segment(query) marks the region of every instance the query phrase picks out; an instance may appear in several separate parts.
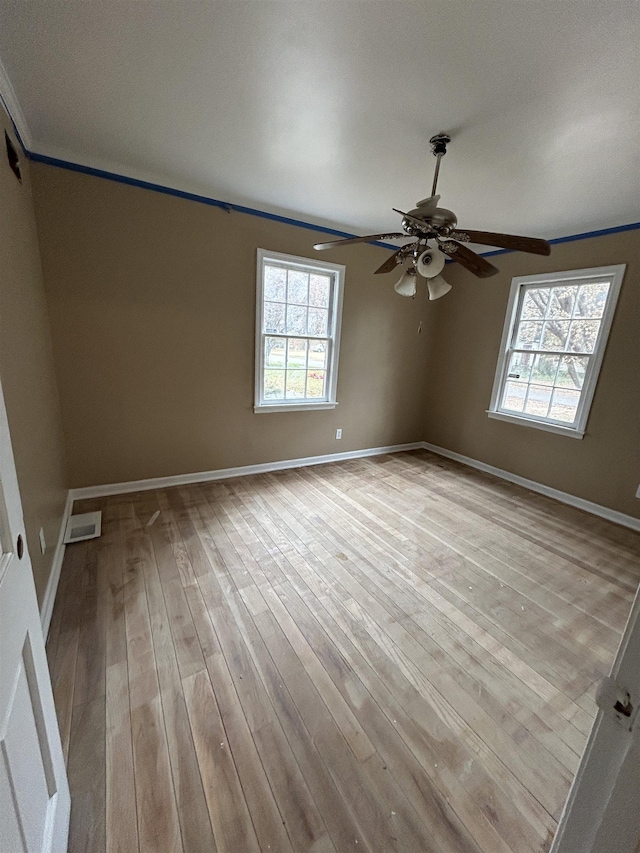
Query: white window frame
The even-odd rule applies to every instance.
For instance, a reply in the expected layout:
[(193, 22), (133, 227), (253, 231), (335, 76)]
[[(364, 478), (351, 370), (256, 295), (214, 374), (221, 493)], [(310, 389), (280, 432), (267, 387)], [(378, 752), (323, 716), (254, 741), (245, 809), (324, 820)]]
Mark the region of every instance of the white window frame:
[[(525, 426), (532, 427), (580, 439), (584, 436), (587, 422), (625, 270), (626, 264), (517, 277), (512, 280), (490, 406), (487, 413), (489, 417)], [(514, 334), (518, 324), (526, 290), (534, 286), (569, 285), (604, 279), (610, 279), (610, 287), (596, 342), (584, 377), (582, 391), (577, 409), (575, 422), (570, 425), (524, 413), (516, 413), (500, 409), (503, 388), (506, 381)]]
[[(337, 406), (337, 384), (341, 325), (345, 272), (345, 266), (261, 249), (257, 250), (255, 365), (255, 380), (254, 413), (296, 411), (315, 411), (333, 409)], [(283, 334), (279, 335), (268, 334), (263, 333), (263, 318), (264, 304), (263, 293), (265, 264), (271, 262), (291, 268), (331, 275), (333, 279), (332, 291), (329, 308), (327, 368), (326, 393), (324, 398), (317, 400), (264, 400), (262, 396), (264, 373), (264, 337), (314, 337), (305, 335), (299, 336)]]

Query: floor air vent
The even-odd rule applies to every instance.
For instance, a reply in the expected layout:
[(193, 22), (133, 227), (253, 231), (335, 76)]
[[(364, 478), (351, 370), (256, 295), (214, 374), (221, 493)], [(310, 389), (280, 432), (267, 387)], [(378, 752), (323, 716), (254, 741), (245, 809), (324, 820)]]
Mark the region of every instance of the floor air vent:
[(98, 537), (101, 535), (101, 512), (97, 511), (77, 515), (73, 515), (69, 518), (65, 532), (64, 543), (68, 544)]

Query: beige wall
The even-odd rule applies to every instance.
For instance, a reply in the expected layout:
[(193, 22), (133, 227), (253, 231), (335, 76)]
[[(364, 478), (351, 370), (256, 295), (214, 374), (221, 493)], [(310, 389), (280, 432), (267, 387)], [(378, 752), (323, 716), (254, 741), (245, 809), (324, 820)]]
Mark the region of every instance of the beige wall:
[[(430, 319), (427, 383), (428, 395), (425, 417), (424, 440), (635, 517), (640, 516), (640, 501), (634, 497), (640, 480), (640, 229), (556, 245), (548, 258), (513, 253), (494, 257), (501, 275), (482, 281), (449, 264), (444, 273), (454, 287), (448, 296), (436, 303)], [(581, 440), (487, 418), (511, 280), (514, 276), (622, 263), (628, 264), (585, 435)]]
[[(338, 386), (338, 408), (331, 411), (253, 414), (256, 248), (312, 257), (317, 232), (212, 207), (44, 165), (34, 166), (35, 200), (72, 487), (156, 477), (415, 441), (422, 439), (426, 338), (416, 332), (425, 301), (400, 299), (393, 291), (394, 276), (373, 276), (373, 272), (388, 255), (388, 251), (367, 245), (323, 253), (323, 258), (347, 265)], [(343, 427), (343, 440), (335, 441), (335, 428)]]
[[(399, 299), (392, 290), (394, 275), (376, 278), (371, 273), (389, 253), (371, 246), (356, 246), (322, 256), (347, 265), (337, 410), (317, 412), (253, 414), (253, 356), (256, 247), (313, 257), (314, 232), (38, 164), (33, 167), (35, 201), (72, 487), (191, 472), (414, 441), (422, 439), (631, 515), (640, 515), (640, 502), (633, 496), (640, 480), (639, 440), (640, 406), (640, 254), (638, 230), (554, 246), (550, 259), (513, 253), (496, 257), (502, 274), (482, 282), (452, 264), (445, 269), (454, 291), (436, 303)], [(628, 266), (585, 437), (580, 440), (489, 419), (487, 413), (511, 279), (515, 275), (625, 262)], [(342, 442), (333, 438), (338, 425), (345, 431)], [(421, 316), (426, 321), (423, 335), (416, 334)]]
[[(0, 371), (22, 500), (28, 545), (32, 561), (38, 598), (41, 604), (46, 589), (66, 499), (66, 479), (59, 408), (37, 238), (32, 202), (28, 163), (22, 158), (23, 181), (20, 185), (9, 167), (5, 154), (4, 129), (15, 139), (7, 115), (0, 109), (1, 137), (0, 176)], [(41, 525), (44, 529), (47, 546), (45, 556), (40, 551), (38, 533)]]

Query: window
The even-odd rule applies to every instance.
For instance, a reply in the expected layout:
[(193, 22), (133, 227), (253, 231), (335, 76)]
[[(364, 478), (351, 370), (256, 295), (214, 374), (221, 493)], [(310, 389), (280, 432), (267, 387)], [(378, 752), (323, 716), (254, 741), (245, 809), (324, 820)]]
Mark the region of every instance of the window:
[(256, 332), (256, 382), (254, 411), (258, 412), (296, 410), (330, 409), (336, 406), (337, 373), (344, 270), (343, 266), (258, 250)]
[(591, 269), (513, 278), (489, 416), (580, 438), (584, 435), (587, 420), (625, 267), (620, 265)]

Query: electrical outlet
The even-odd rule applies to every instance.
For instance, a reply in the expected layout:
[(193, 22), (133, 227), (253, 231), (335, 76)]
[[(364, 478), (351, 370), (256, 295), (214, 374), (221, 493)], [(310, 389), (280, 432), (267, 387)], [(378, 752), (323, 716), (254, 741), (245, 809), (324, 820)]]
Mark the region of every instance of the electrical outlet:
[(636, 492), (636, 498), (640, 498), (640, 484)]
[(342, 438), (342, 428), (338, 428), (337, 430), (336, 428), (336, 438), (337, 440)]
[(44, 555), (46, 550), (46, 544), (44, 532), (43, 528), (41, 527), (39, 531), (39, 535), (40, 549), (42, 554)]

